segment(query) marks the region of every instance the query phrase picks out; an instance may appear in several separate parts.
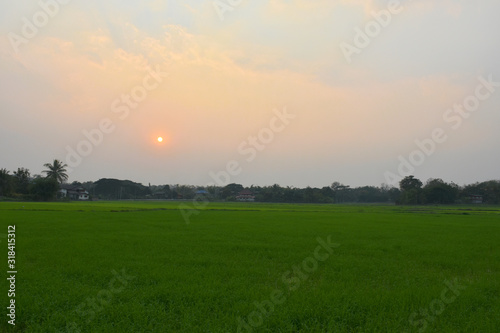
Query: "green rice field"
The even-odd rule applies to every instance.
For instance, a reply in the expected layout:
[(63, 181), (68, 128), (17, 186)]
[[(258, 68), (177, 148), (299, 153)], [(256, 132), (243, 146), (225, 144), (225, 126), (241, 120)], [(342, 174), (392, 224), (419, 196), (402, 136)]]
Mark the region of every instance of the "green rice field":
[[(213, 203), (191, 210), (179, 210), (179, 206), (194, 207), (190, 202), (124, 202), (38, 203), (0, 203), (0, 244), (3, 274), (1, 289), (3, 313), (0, 328), (2, 332), (307, 332), (500, 332), (500, 208), (491, 206), (449, 206), (305, 205), (244, 203)], [(15, 297), (8, 296), (11, 285), (8, 263), (8, 241), (15, 238)], [(15, 299), (15, 320), (8, 316), (11, 299)], [(8, 235), (8, 226), (15, 226), (15, 237)]]

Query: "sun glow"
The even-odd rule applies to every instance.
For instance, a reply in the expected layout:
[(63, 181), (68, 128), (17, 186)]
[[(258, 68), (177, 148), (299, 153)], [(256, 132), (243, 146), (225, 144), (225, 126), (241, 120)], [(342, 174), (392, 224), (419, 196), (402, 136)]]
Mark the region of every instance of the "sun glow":
[(163, 142), (163, 137), (158, 137), (157, 140), (160, 144), (161, 143)]

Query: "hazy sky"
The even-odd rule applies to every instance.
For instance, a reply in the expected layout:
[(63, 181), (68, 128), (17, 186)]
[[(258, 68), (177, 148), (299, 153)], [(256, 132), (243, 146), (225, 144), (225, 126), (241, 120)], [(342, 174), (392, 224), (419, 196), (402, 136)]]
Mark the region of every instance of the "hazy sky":
[[(500, 77), (499, 0), (460, 1), (456, 0), (386, 1), (340, 0), (268, 0), (102, 1), (33, 0), (0, 2), (0, 166), (12, 171), (25, 166), (34, 174), (42, 172), (44, 164), (57, 158), (71, 165), (70, 181), (118, 178), (153, 184), (187, 184), (204, 185), (214, 181), (209, 173), (218, 174), (220, 180), (250, 185), (327, 186), (335, 180), (353, 186), (386, 184), (388, 175), (400, 177), (410, 172), (424, 181), (431, 177), (461, 184), (500, 178)], [(165, 140), (160, 144), (156, 139), (161, 135)]]

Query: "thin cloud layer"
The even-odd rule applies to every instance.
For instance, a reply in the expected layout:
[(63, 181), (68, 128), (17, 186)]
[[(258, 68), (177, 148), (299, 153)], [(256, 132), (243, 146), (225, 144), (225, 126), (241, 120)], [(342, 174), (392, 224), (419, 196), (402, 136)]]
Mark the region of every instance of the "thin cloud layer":
[[(165, 1), (90, 3), (61, 5), (58, 13), (16, 52), (11, 42), (12, 33), (22, 36), (23, 17), (31, 18), (41, 9), (35, 5), (12, 3), (1, 5), (15, 14), (1, 24), (0, 57), (1, 152), (2, 166), (11, 170), (23, 166), (39, 174), (42, 164), (55, 157), (62, 159), (85, 138), (84, 132), (97, 128), (103, 119), (110, 119), (115, 127), (71, 173), (72, 180), (95, 180), (101, 177), (127, 178), (148, 183), (208, 183), (210, 172), (223, 169), (228, 161), (242, 158), (237, 146), (267, 126), (275, 109), (285, 108), (297, 117), (282, 133), (278, 133), (235, 181), (247, 184), (267, 184), (271, 182), (299, 186), (322, 186), (337, 180), (354, 185), (379, 184), (385, 181), (384, 172), (397, 167), (399, 155), (408, 155), (415, 147), (415, 140), (427, 138), (435, 127), (444, 127), (450, 138), (415, 174), (421, 178), (447, 177), (445, 169), (456, 169), (455, 182), (470, 182), (495, 177), (499, 161), (494, 152), (500, 135), (491, 124), (498, 123), (498, 93), (483, 103), (478, 111), (465, 120), (459, 131), (450, 130), (442, 115), (474, 91), (479, 76), (500, 78), (495, 52), (500, 48), (492, 33), (499, 26), (492, 13), (500, 7), (492, 1), (478, 5), (451, 0), (438, 3), (430, 1), (401, 3), (404, 9), (348, 63), (339, 46), (341, 42), (354, 43), (358, 27), (362, 31), (374, 18), (372, 13), (387, 9), (385, 2), (369, 1), (274, 1), (243, 2), (226, 13), (222, 22), (210, 2), (194, 1), (181, 5)], [(126, 117), (115, 109), (128, 105), (124, 101), (158, 68), (166, 75), (136, 107), (129, 107)], [(485, 152), (481, 178), (465, 162), (467, 153)], [(160, 134), (168, 143), (160, 147), (151, 141)], [(461, 147), (464, 147), (464, 167), (460, 166)]]

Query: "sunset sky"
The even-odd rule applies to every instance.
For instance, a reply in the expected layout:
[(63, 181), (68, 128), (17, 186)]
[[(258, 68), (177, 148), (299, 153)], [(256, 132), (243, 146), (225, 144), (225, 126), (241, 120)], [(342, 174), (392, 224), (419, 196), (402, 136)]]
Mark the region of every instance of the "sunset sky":
[[(214, 181), (210, 175), (224, 173), (229, 163), (233, 172), (228, 181), (246, 185), (327, 186), (336, 181), (353, 186), (386, 184), (388, 172), (397, 176), (401, 160), (421, 157), (416, 140), (429, 143), (437, 128), (443, 138), (411, 173), (424, 181), (432, 177), (462, 184), (500, 178), (500, 39), (499, 0), (464, 1), (460, 0), (380, 1), (344, 0), (244, 0), (231, 7), (227, 0), (145, 1), (68, 1), (44, 0), (40, 1), (3, 1), (0, 6), (0, 167), (12, 171), (22, 166), (39, 175), (44, 164), (56, 158), (70, 165), (70, 182), (111, 178), (128, 179), (146, 184), (181, 184), (204, 185)], [(471, 104), (475, 110), (459, 112), (453, 106)], [(357, 52), (346, 54), (346, 45)]]

